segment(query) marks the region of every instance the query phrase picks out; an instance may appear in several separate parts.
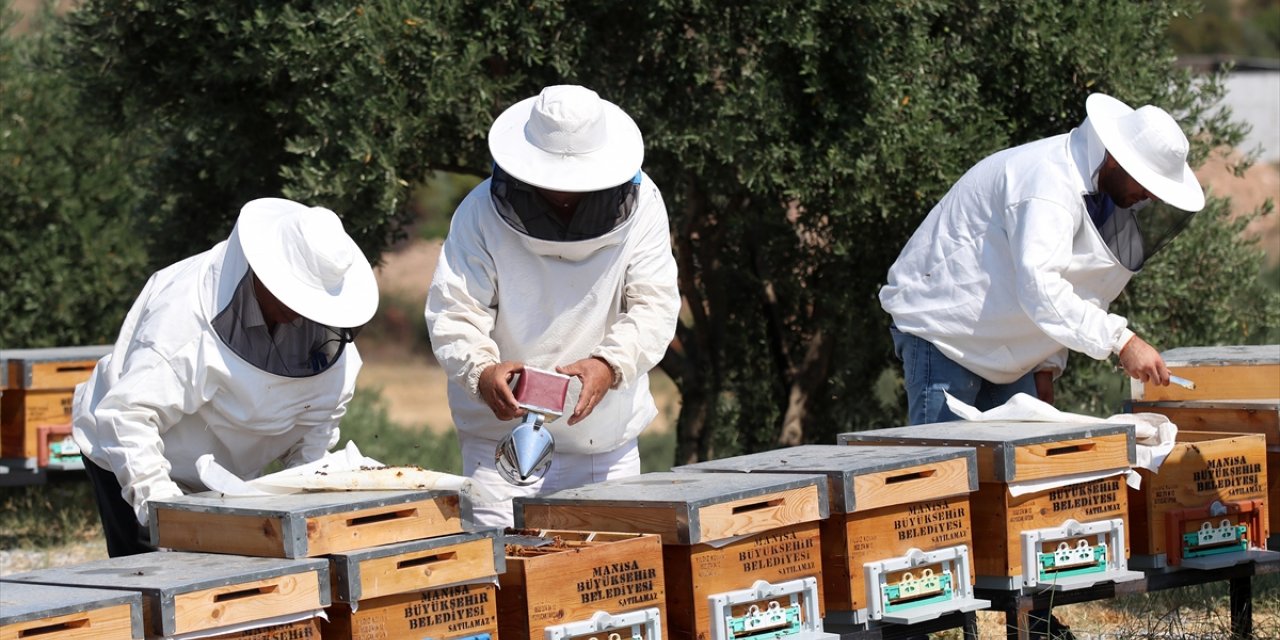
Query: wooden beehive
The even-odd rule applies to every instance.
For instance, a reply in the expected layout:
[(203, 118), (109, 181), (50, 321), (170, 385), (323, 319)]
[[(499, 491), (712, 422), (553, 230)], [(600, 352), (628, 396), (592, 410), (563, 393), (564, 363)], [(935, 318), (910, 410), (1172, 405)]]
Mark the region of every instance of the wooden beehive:
[[(908, 624), (948, 612), (984, 608), (988, 603), (972, 598), (968, 551), (971, 542), (970, 493), (978, 489), (976, 457), (974, 448), (946, 447), (805, 445), (677, 467), (676, 472), (796, 473), (825, 475), (829, 481), (830, 517), (823, 521), (821, 532), (826, 619), (859, 624), (874, 619)], [(923, 552), (952, 551), (932, 557), (949, 556), (953, 561), (941, 561), (885, 572), (884, 586), (869, 587), (867, 564), (902, 559), (913, 549)], [(944, 599), (930, 589), (928, 598), (905, 589), (926, 569), (941, 576), (945, 568), (949, 584), (934, 587), (955, 597)], [(964, 585), (949, 583), (965, 574)], [(887, 587), (895, 594), (890, 597), (882, 596)]]
[(68, 640), (139, 640), (143, 638), (141, 597), (138, 593), (109, 590), (0, 581), (0, 640), (13, 640), (37, 638), (58, 638)]
[[(713, 601), (734, 601), (757, 582), (799, 584), (808, 579), (816, 593), (800, 604), (815, 612), (816, 621), (806, 617), (806, 624), (820, 623), (822, 576), (820, 522), (828, 516), (827, 483), (824, 476), (789, 474), (707, 474), (663, 472), (645, 474), (537, 496), (517, 498), (514, 503), (516, 525), (525, 528), (588, 531), (604, 531), (657, 534), (662, 537), (667, 599), (668, 638), (689, 639), (713, 637), (714, 626), (725, 622), (712, 615)], [(747, 606), (733, 605), (731, 617), (742, 616)], [(719, 597), (732, 592), (732, 598)]]
[[(1179, 430), (1175, 446), (1156, 473), (1141, 469), (1142, 483), (1140, 490), (1130, 489), (1131, 546), (1134, 565), (1146, 568), (1183, 565), (1214, 568), (1254, 559), (1248, 550), (1265, 547), (1269, 531), (1267, 512), (1267, 478), (1265, 438), (1260, 434), (1230, 434)], [(1229, 521), (1232, 536), (1216, 535), (1206, 545), (1184, 541), (1183, 534), (1196, 533), (1205, 523), (1215, 529)], [(1216, 502), (1218, 515), (1203, 517), (1197, 514), (1211, 510)], [(1245, 527), (1243, 535), (1235, 535), (1239, 526)]]
[(1194, 390), (1172, 384), (1167, 386), (1147, 385), (1137, 381), (1131, 382), (1131, 398), (1136, 406), (1144, 402), (1183, 401), (1268, 400), (1280, 399), (1280, 345), (1250, 345), (1240, 346), (1188, 347), (1172, 349), (1161, 354), (1171, 374), (1186, 378), (1195, 384)]
[(289, 560), (178, 552), (153, 552), (69, 566), (39, 570), (5, 577), (4, 582), (69, 586), (135, 592), (141, 595), (145, 634), (165, 636), (213, 630), (233, 625), (269, 620), (278, 616), (318, 611), (330, 603), (328, 563), (318, 559)]
[[(1141, 577), (1127, 571), (1127, 490), (1122, 474), (1074, 482), (1071, 478), (1124, 473), (1136, 459), (1132, 425), (1017, 422), (952, 422), (840, 434), (838, 441), (845, 445), (963, 446), (976, 448), (979, 488), (972, 497), (973, 561), (978, 586), (1003, 589), (1027, 587), (1047, 581), (1048, 577), (1025, 563), (1028, 535), (1048, 546), (1047, 533), (1067, 525), (1059, 541), (1074, 550), (1083, 541), (1092, 548), (1102, 539), (1092, 531), (1109, 522), (1115, 538), (1107, 544), (1096, 575), (1054, 574), (1052, 584), (1058, 588), (1093, 579), (1126, 580)], [(1067, 485), (1031, 490), (1042, 483), (1063, 483)], [(1074, 525), (1085, 525), (1086, 533), (1079, 533)]]
[(421, 592), (428, 589), (495, 576), (505, 571), (501, 531), (497, 529), (483, 529), (467, 532), (331, 554), (330, 558), (333, 581), (333, 602), (358, 603), (364, 600), (397, 594)]
[(4, 360), (6, 381), (3, 400), (0, 404), (0, 456), (16, 458), (36, 458), (40, 456), (38, 432), (40, 427), (70, 424), (74, 389), (77, 384), (88, 380), (98, 360), (111, 351), (111, 346), (92, 346), (37, 349), (17, 349), (0, 352), (0, 360)]
[(307, 493), (259, 497), (225, 497), (214, 491), (150, 502), (151, 544), (170, 549), (269, 557), (299, 558), (323, 555), (460, 532), (459, 495), (450, 491), (354, 491)]
[(656, 618), (656, 629), (665, 628), (666, 597), (661, 537), (650, 534), (593, 532), (553, 530), (527, 530), (516, 536), (508, 536), (506, 548), (506, 572), (501, 575), (498, 595), (500, 629), (503, 636), (510, 638), (544, 638), (548, 627), (565, 628), (566, 623), (583, 623), (602, 611), (613, 620), (629, 613), (649, 610), (649, 618)]
[(346, 603), (336, 603), (327, 610), (329, 620), (321, 623), (323, 640), (383, 640), (403, 638), (480, 638), (499, 639), (496, 588), (491, 580), (454, 585), (413, 593), (398, 594), (363, 600), (354, 608)]
[[(1240, 346), (1183, 347), (1161, 353), (1171, 372), (1195, 382), (1196, 389), (1187, 389), (1174, 385), (1163, 387), (1132, 381), (1129, 409), (1135, 412), (1152, 412), (1164, 414), (1182, 430), (1262, 434), (1266, 439), (1268, 468), (1272, 469), (1267, 496), (1268, 505), (1275, 505), (1280, 498), (1280, 474), (1273, 471), (1280, 467), (1280, 345), (1244, 345)], [(1280, 531), (1280, 509), (1270, 508), (1268, 528), (1272, 531)], [(1268, 546), (1280, 549), (1280, 541)]]

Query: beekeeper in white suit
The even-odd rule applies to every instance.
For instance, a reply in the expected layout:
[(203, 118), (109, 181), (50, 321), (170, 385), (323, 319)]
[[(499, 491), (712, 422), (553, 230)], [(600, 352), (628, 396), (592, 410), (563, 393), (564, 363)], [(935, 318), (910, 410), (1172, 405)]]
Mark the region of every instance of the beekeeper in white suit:
[[(665, 205), (656, 185), (641, 170), (644, 148), (638, 125), (621, 109), (583, 86), (553, 86), (508, 108), (494, 121), (487, 140), (495, 162), (492, 177), (475, 188), (456, 210), (429, 291), (425, 313), (434, 352), (449, 379), (448, 396), (462, 451), (464, 474), (506, 499), (496, 504), (474, 506), (472, 517), (478, 523), (496, 526), (512, 524), (512, 498), (636, 474), (641, 470), (636, 438), (657, 415), (646, 373), (661, 360), (674, 334), (680, 302)], [(523, 415), (507, 383), (527, 365), (572, 376), (565, 418), (548, 425), (555, 438), (555, 455), (546, 475), (526, 488), (509, 485), (495, 468), (495, 448)]]
[(379, 296), (370, 265), (332, 210), (267, 197), (246, 203), (228, 240), (153, 274), (127, 315), (112, 353), (100, 359), (90, 380), (76, 388), (73, 412), (73, 435), (83, 452), (106, 534), (109, 554), (114, 557), (150, 551), (147, 502), (204, 490), (194, 463), (201, 454), (212, 454), (219, 464), (243, 478), (253, 478), (277, 458), (290, 467), (320, 458), (339, 440), (339, 422), (352, 396), (361, 361), (352, 339), (352, 329), (364, 325), (375, 313)]

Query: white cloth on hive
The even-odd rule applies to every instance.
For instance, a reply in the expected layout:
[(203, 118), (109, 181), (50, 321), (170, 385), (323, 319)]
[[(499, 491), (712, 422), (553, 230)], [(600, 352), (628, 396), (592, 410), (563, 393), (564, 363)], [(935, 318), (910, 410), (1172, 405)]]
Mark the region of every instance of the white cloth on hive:
[[(1156, 413), (1117, 414), (1104, 418), (1060, 411), (1047, 403), (1027, 394), (1020, 393), (1014, 395), (1006, 404), (983, 412), (946, 393), (947, 407), (958, 416), (967, 421), (1021, 421), (1096, 424), (1100, 423), (1131, 424), (1135, 426), (1136, 460), (1135, 467), (1157, 472), (1175, 445), (1177, 427), (1166, 416)], [(1129, 479), (1130, 485), (1136, 485), (1138, 481), (1136, 474), (1132, 474)]]
[(306, 491), (415, 490), (433, 490), (456, 491), (474, 501), (483, 502), (496, 500), (486, 488), (464, 477), (415, 467), (390, 467), (361, 453), (354, 442), (349, 441), (344, 449), (327, 453), (322, 459), (248, 481), (243, 480), (225, 469), (209, 453), (197, 459), (197, 467), (201, 480), (210, 490), (219, 492), (228, 497), (247, 497), (298, 493)]

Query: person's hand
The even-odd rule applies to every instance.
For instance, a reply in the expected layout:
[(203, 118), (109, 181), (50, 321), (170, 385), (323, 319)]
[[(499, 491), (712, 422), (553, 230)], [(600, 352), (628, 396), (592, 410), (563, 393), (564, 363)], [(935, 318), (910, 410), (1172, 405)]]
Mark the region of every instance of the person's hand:
[(582, 387), (577, 404), (567, 423), (570, 427), (588, 417), (612, 386), (614, 377), (612, 367), (599, 357), (589, 357), (562, 367), (557, 367), (557, 372), (579, 378), (582, 383)]
[(1170, 373), (1158, 351), (1141, 338), (1135, 335), (1122, 349), (1118, 355), (1120, 365), (1129, 376), (1144, 383), (1149, 383), (1161, 386), (1167, 386), (1170, 382)]
[(1037, 396), (1040, 400), (1052, 406), (1054, 398), (1053, 371), (1038, 371), (1034, 373), (1034, 378)]
[(519, 362), (506, 361), (490, 366), (482, 371), (478, 383), (478, 391), (482, 399), (493, 412), (496, 418), (504, 421), (513, 419), (525, 415), (526, 411), (519, 407), (510, 386), (510, 382), (515, 374), (523, 372), (524, 366)]

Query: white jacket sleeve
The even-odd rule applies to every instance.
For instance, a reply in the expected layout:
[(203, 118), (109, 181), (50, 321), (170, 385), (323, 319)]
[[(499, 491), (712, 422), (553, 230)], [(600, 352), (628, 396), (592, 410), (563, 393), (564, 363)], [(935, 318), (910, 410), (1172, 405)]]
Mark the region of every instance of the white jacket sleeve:
[(601, 344), (592, 351), (591, 355), (601, 357), (615, 367), (618, 374), (617, 387), (630, 386), (639, 375), (646, 373), (660, 361), (674, 336), (681, 304), (677, 278), (677, 267), (672, 251), (665, 207), (659, 195), (655, 204), (661, 214), (646, 216), (648, 226), (636, 230), (641, 233), (634, 256), (627, 268), (623, 290), (623, 312), (608, 330)]
[(164, 458), (164, 446), (160, 435), (181, 419), (184, 414), (194, 411), (193, 396), (169, 363), (151, 348), (143, 346), (130, 352), (119, 379), (97, 405), (94, 415), (99, 440), (97, 445), (104, 453), (122, 489), (122, 496), (134, 509), (139, 522), (145, 525), (148, 520), (146, 503), (151, 500), (182, 496), (182, 490), (170, 477), (171, 464)]
[(1061, 276), (1072, 260), (1072, 246), (1077, 224), (1071, 213), (1060, 205), (1049, 201), (1032, 198), (1004, 210), (1004, 227), (1008, 234), (1015, 272), (1013, 285), (1021, 308), (1047, 335), (1064, 346), (1099, 360), (1106, 359), (1114, 350), (1127, 325), (1126, 318), (1107, 312), (1076, 294), (1071, 284)]
[(460, 211), (456, 215), (441, 252), (429, 290), (424, 313), (434, 354), (448, 378), (457, 381), (474, 396), (478, 394), (479, 375), (483, 370), (500, 361), (499, 347), (490, 336), (495, 322), (496, 281), (494, 264), (478, 232), (470, 222), (471, 217)]

